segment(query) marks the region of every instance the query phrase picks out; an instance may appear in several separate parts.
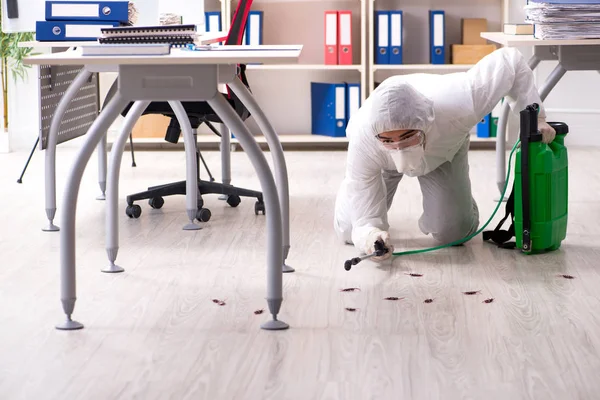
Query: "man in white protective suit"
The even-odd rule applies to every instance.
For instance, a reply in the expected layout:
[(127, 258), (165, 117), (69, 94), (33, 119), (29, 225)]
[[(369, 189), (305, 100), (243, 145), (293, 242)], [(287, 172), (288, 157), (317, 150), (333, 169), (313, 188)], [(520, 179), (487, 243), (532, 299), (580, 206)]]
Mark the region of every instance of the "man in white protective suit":
[(539, 103), (538, 126), (545, 144), (554, 140), (555, 130), (545, 122), (546, 114), (534, 82), (533, 73), (519, 51), (511, 48), (502, 48), (486, 56), (468, 71), (444, 75), (420, 74), (393, 76), (383, 81), (374, 91), (348, 123), (347, 132), (349, 144), (345, 176), (338, 193), (335, 206), (334, 228), (339, 238), (348, 244), (353, 244), (365, 254), (373, 254), (375, 241), (382, 240), (389, 251), (383, 256), (370, 259), (380, 262), (391, 257), (393, 250), (390, 240), (387, 214), (402, 175), (418, 178), (423, 198), (423, 212), (418, 222), (420, 230), (442, 243), (449, 243), (463, 238), (477, 231), (479, 224), (478, 206), (472, 196), (468, 161), (469, 131), (505, 97), (514, 113), (518, 113), (532, 103)]

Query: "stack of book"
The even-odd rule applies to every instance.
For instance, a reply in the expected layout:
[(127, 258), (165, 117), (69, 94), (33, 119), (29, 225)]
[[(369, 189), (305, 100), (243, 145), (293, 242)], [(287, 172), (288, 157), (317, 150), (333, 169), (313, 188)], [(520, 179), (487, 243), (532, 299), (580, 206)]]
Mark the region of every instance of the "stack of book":
[(129, 23), (129, 1), (45, 1), (45, 21), (36, 21), (36, 41), (96, 41), (101, 34), (101, 29), (110, 28)]
[(537, 39), (555, 39), (559, 40), (576, 39), (596, 39), (600, 38), (600, 0), (530, 0), (525, 8), (527, 17), (526, 21), (534, 25), (534, 37)]

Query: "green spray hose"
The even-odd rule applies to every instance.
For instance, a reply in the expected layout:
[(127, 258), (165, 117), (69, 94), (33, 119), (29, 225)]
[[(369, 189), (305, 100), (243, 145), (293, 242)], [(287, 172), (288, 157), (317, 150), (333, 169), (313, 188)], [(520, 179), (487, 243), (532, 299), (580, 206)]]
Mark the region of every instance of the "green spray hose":
[(462, 239), (446, 244), (434, 247), (424, 249), (416, 250), (412, 250), (392, 253), (394, 257), (397, 256), (413, 254), (418, 254), (437, 250), (461, 244), (467, 241), (480, 234), (490, 223), (495, 216), (501, 204), (506, 192), (508, 186), (511, 170), (511, 163), (513, 155), (515, 151), (520, 143), (520, 140), (518, 140), (513, 147), (510, 154), (509, 158), (507, 175), (505, 180), (505, 184), (499, 201), (495, 209), (490, 217), (483, 227), (476, 232)]

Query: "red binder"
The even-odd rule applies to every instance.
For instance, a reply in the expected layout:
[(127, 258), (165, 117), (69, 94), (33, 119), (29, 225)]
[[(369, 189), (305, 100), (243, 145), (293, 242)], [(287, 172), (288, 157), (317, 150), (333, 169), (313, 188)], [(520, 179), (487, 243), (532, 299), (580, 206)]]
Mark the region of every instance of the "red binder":
[(338, 11), (338, 64), (343, 65), (350, 65), (353, 63), (352, 38), (352, 11)]
[(338, 11), (325, 11), (325, 17), (324, 21), (325, 25), (325, 39), (324, 37), (325, 49), (324, 60), (326, 65), (338, 64)]

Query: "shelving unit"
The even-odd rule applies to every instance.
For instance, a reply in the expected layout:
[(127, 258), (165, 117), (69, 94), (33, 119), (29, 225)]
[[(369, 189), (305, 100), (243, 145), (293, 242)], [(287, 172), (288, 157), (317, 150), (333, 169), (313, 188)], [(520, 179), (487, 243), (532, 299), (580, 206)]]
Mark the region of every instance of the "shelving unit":
[[(319, 148), (330, 142), (340, 146), (347, 144), (347, 138), (332, 138), (325, 136), (311, 135), (310, 82), (360, 82), (362, 103), (374, 88), (375, 84), (392, 75), (415, 73), (429, 73), (442, 74), (466, 71), (473, 65), (458, 65), (450, 64), (451, 45), (460, 43), (461, 18), (487, 18), (489, 31), (500, 31), (502, 25), (509, 17), (510, 2), (524, 4), (526, 0), (254, 0), (252, 9), (264, 12), (263, 31), (263, 44), (302, 44), (304, 48), (298, 64), (288, 65), (248, 65), (247, 74), (251, 89), (284, 144)], [(379, 65), (374, 63), (374, 12), (379, 9), (399, 9), (403, 11), (403, 65)], [(324, 14), (325, 10), (352, 10), (353, 65), (324, 65)], [(438, 65), (430, 64), (428, 55), (429, 37), (428, 12), (431, 8), (446, 10), (446, 38), (445, 42), (446, 64)], [(206, 0), (205, 11), (221, 11), (223, 30), (227, 30), (238, 0)], [(472, 134), (472, 142), (494, 148), (495, 138), (478, 138)], [(252, 117), (246, 121), (251, 132), (256, 136), (260, 136), (260, 131)], [(201, 138), (205, 135), (213, 138), (207, 139), (206, 143), (219, 140), (204, 127), (199, 133)], [(145, 140), (136, 138), (137, 143)]]

